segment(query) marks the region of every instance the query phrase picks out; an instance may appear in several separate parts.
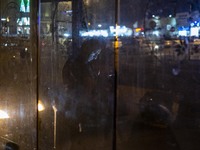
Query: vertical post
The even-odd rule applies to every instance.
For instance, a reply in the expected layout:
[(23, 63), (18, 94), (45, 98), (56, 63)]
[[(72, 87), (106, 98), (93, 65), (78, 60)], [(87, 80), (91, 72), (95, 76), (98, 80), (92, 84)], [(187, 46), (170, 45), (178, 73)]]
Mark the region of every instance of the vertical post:
[(114, 92), (115, 92), (114, 95), (113, 117), (113, 146), (113, 150), (116, 150), (116, 144), (117, 144), (116, 142), (117, 138), (116, 134), (117, 130), (117, 108), (118, 92), (118, 81), (119, 65), (119, 42), (118, 31), (120, 16), (120, 0), (115, 0), (115, 22), (116, 34), (114, 44), (114, 73), (115, 71)]
[(57, 0), (51, 0), (51, 3), (52, 7), (51, 5), (52, 9), (52, 21), (51, 25), (52, 29), (52, 43), (55, 44), (54, 42), (56, 41), (56, 30), (57, 30), (56, 26), (56, 22), (57, 8), (57, 4), (58, 4)]
[(52, 42), (53, 48), (51, 50), (51, 87), (54, 87), (57, 82), (57, 75), (58, 69), (57, 67), (58, 63), (56, 59), (57, 59), (58, 41), (58, 24), (57, 19), (58, 13), (57, 15), (58, 11), (58, 7), (59, 1), (57, 0), (51, 0), (52, 4)]
[(0, 1), (0, 34), (1, 36), (2, 27), (2, 23), (1, 18), (2, 20), (2, 9), (3, 9), (2, 5), (1, 0)]
[(78, 50), (78, 49), (80, 45), (80, 38), (79, 34), (80, 26), (80, 18), (81, 12), (80, 8), (82, 0), (72, 0), (72, 14), (73, 12), (72, 19), (72, 50), (73, 48), (72, 56), (73, 58), (76, 57)]
[(54, 113), (54, 149), (56, 149), (56, 132), (57, 124), (56, 126), (57, 120), (57, 108), (54, 106), (52, 106)]
[(33, 83), (32, 81), (33, 87), (35, 88), (35, 92), (33, 89), (32, 93), (34, 95), (33, 100), (34, 98), (33, 105), (34, 106), (36, 106), (34, 110), (35, 110), (36, 116), (35, 120), (36, 136), (36, 142), (35, 140), (36, 148), (38, 150), (39, 148), (39, 113), (38, 109), (39, 97), (39, 57), (39, 40), (40, 18), (37, 17), (40, 16), (40, 8), (39, 8), (41, 1), (39, 0), (33, 0), (35, 1), (30, 1), (30, 43), (28, 44), (31, 44), (32, 60), (32, 68), (30, 69), (31, 71), (31, 79), (33, 79)]
[(146, 38), (146, 21), (149, 7), (150, 4), (150, 0), (148, 0), (146, 6), (145, 5), (144, 18), (143, 25), (144, 31), (144, 35)]

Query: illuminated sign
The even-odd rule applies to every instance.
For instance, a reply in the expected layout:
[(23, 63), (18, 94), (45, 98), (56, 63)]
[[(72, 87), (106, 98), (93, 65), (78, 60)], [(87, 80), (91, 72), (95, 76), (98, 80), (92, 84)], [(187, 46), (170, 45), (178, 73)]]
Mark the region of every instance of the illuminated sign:
[(30, 12), (30, 0), (21, 0), (20, 5), (20, 12)]
[(190, 36), (194, 36), (198, 37), (199, 35), (199, 27), (192, 27), (190, 31)]

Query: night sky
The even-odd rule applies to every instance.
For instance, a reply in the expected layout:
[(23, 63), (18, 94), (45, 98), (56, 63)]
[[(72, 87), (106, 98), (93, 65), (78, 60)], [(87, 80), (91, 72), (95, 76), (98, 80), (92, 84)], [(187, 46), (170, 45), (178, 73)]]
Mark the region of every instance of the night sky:
[(135, 1), (129, 0), (121, 0), (121, 9), (120, 18), (121, 24), (125, 24), (129, 26), (130, 25), (137, 21), (143, 20), (146, 10), (148, 14), (147, 16), (150, 17), (153, 15), (156, 15), (162, 17), (166, 17), (170, 15), (176, 16), (175, 15), (177, 14), (175, 13), (186, 12), (194, 11), (199, 9), (199, 4), (198, 0), (154, 0), (133, 0)]

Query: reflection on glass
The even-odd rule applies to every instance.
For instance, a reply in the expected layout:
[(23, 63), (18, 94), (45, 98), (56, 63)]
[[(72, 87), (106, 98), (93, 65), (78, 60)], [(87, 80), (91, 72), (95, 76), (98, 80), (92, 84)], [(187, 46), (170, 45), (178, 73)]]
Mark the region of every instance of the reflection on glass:
[(42, 102), (40, 100), (38, 103), (38, 110), (39, 112), (44, 110), (45, 108)]
[(0, 119), (4, 119), (9, 118), (9, 115), (7, 114), (8, 113), (2, 110), (0, 110)]
[(34, 37), (36, 32), (34, 31), (35, 27), (33, 22), (35, 22), (34, 20), (35, 6), (30, 12), (30, 7), (34, 6), (36, 1), (24, 0), (12, 0), (8, 1), (0, 0), (0, 80), (0, 101), (1, 105), (0, 116), (1, 119), (0, 124), (0, 130), (1, 134), (0, 141), (0, 149), (19, 149), (28, 150), (36, 148), (36, 107), (36, 92), (35, 88), (36, 82), (36, 74), (35, 66), (36, 58), (35, 54), (36, 50), (36, 40)]
[[(38, 1), (40, 10), (36, 10), (37, 1), (23, 0), (16, 0), (8, 1), (0, 0), (0, 100), (1, 104), (0, 117), (0, 146), (14, 147), (26, 150), (34, 149), (49, 150), (53, 149), (62, 150), (75, 150), (80, 149), (91, 150), (91, 143), (93, 150), (109, 150), (115, 147), (119, 150), (161, 150), (198, 150), (200, 146), (200, 92), (200, 0), (124, 0), (118, 5), (119, 0), (73, 0), (69, 1), (47, 0)], [(114, 61), (116, 49), (118, 50), (119, 61)], [(36, 34), (38, 20), (40, 33)], [(39, 100), (36, 106), (36, 96)], [(117, 110), (116, 116), (112, 113)], [(117, 4), (119, 8), (114, 8)], [(36, 108), (40, 112), (35, 112)], [(37, 14), (39, 18), (35, 19)], [(38, 46), (36, 41), (40, 42)], [(117, 84), (115, 82), (117, 76)]]

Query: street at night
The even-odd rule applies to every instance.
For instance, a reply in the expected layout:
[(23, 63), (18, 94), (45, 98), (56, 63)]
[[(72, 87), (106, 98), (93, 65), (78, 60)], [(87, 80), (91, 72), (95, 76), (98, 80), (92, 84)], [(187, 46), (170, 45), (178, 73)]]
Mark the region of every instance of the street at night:
[(43, 0), (39, 1), (21, 0), (12, 0), (6, 1), (0, 0), (0, 150), (107, 150), (199, 150), (200, 144), (200, 50), (200, 0), (133, 0), (118, 0), (114, 1), (102, 0)]

